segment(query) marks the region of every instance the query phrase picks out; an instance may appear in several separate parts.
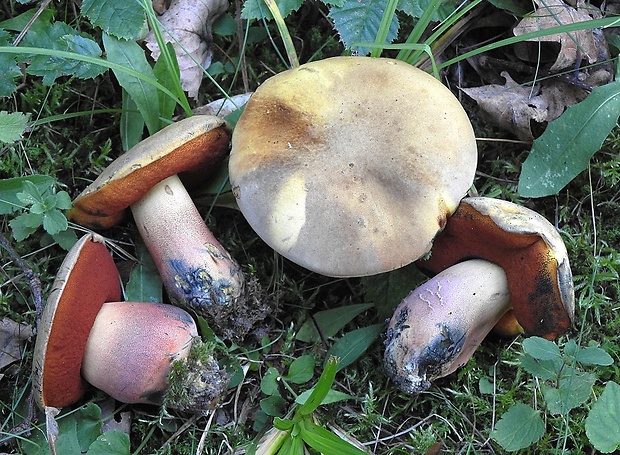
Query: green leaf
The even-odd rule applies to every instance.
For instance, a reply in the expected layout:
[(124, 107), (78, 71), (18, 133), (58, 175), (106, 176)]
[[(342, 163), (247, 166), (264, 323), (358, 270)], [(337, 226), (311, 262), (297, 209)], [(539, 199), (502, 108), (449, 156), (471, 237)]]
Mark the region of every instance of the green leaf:
[(110, 430), (103, 434), (98, 436), (96, 440), (91, 444), (87, 452), (87, 455), (130, 455), (130, 442), (129, 435), (119, 430)]
[(122, 110), (120, 124), (120, 132), (123, 151), (126, 152), (142, 140), (144, 132), (144, 119), (136, 104), (126, 90), (122, 88)]
[(620, 447), (620, 385), (614, 382), (608, 382), (597, 401), (593, 404), (585, 423), (586, 434), (595, 449), (603, 453), (609, 453), (613, 452)]
[(561, 358), (560, 348), (553, 342), (540, 337), (533, 336), (523, 340), (523, 350), (533, 357), (539, 360), (553, 360)]
[(366, 452), (362, 451), (328, 430), (320, 426), (315, 424), (308, 418), (300, 422), (301, 435), (302, 439), (311, 447), (321, 453), (329, 454), (348, 455), (366, 455)]
[(575, 371), (575, 372), (567, 377), (562, 377), (558, 384), (558, 388), (552, 387), (546, 384), (541, 384), (541, 390), (545, 399), (545, 402), (550, 413), (557, 415), (562, 414), (566, 414), (574, 408), (586, 402), (592, 393), (592, 389), (597, 377), (589, 373)]
[[(8, 144), (21, 140), (22, 136), (26, 129), (29, 116), (20, 112), (9, 113), (5, 111), (0, 111), (0, 142)], [(1, 92), (0, 96), (3, 96)]]
[[(0, 67), (4, 69), (0, 74), (0, 97), (4, 97), (9, 96), (15, 92), (17, 88), (17, 85), (15, 79), (21, 75), (21, 72), (14, 56), (9, 54), (0, 53)], [(7, 141), (4, 137), (5, 135), (3, 129), (2, 122), (0, 122), (0, 141), (10, 143), (19, 140), (21, 136), (16, 138), (6, 135), (11, 139)], [(1, 42), (0, 45), (4, 45)]]
[(367, 309), (372, 308), (373, 304), (355, 304), (317, 312), (312, 317), (305, 321), (295, 338), (304, 342), (319, 342), (332, 337), (358, 315)]
[(302, 384), (311, 380), (314, 374), (315, 361), (314, 356), (308, 354), (301, 356), (293, 361), (289, 367), (288, 373), (284, 377), (285, 380), (298, 384)]
[(58, 243), (60, 247), (67, 251), (69, 251), (78, 240), (76, 233), (72, 229), (68, 229), (51, 236), (54, 240), (54, 241)]
[(120, 39), (135, 40), (144, 36), (146, 29), (146, 15), (139, 1), (115, 0), (83, 0), (81, 8), (81, 12), (90, 20), (93, 25), (100, 27), (103, 31)]
[(260, 407), (263, 412), (270, 416), (278, 417), (284, 415), (286, 408), (286, 401), (279, 395), (272, 395), (268, 397), (260, 400)]
[(85, 405), (78, 409), (74, 416), (78, 422), (77, 431), (77, 435), (80, 446), (83, 452), (87, 451), (91, 443), (96, 440), (100, 434), (102, 423), (100, 420), (101, 414), (101, 408), (92, 402), (85, 403)]
[(604, 350), (598, 347), (586, 347), (577, 351), (575, 358), (577, 361), (583, 365), (593, 365), (608, 366), (613, 364), (614, 362), (613, 358)]
[(138, 262), (132, 269), (130, 275), (125, 291), (127, 301), (142, 302), (163, 302), (163, 285), (158, 270), (143, 241), (139, 238), (136, 242), (136, 254)]
[[(244, 19), (250, 20), (255, 19), (261, 19), (272, 20), (273, 18), (264, 0), (246, 0), (243, 5), (241, 16)], [(293, 12), (300, 8), (304, 0), (277, 0), (277, 5), (283, 18), (285, 18)]]
[[(346, 393), (330, 389), (325, 397), (321, 402), (320, 405), (324, 405), (347, 400), (356, 399), (356, 397)], [(297, 396), (295, 400), (296, 403), (301, 405), (305, 403), (308, 399), (312, 393), (314, 389), (314, 387)]]
[[(37, 30), (29, 30), (24, 39), (22, 45), (69, 52), (90, 57), (100, 57), (102, 52), (98, 44), (85, 34), (80, 34), (67, 24), (60, 22), (56, 22), (50, 26)], [(43, 77), (43, 83), (50, 86), (58, 77), (66, 75), (85, 79), (96, 77), (105, 71), (104, 67), (90, 63), (68, 58), (43, 55), (33, 55), (27, 68), (29, 74)]]
[(510, 408), (500, 419), (497, 423), (495, 428), (491, 433), (491, 437), (507, 451), (514, 451), (528, 447), (539, 440), (544, 433), (544, 424), (538, 412), (525, 404), (519, 403)]
[(384, 320), (391, 317), (399, 303), (414, 289), (420, 284), (428, 279), (414, 264), (413, 264), (385, 273), (361, 278), (362, 287), (365, 295), (365, 301), (374, 304), (378, 312), (379, 320)]
[(53, 209), (48, 211), (43, 214), (42, 226), (47, 233), (51, 235), (55, 235), (63, 231), (67, 230), (68, 226), (68, 222), (66, 216), (60, 211), (56, 209)]
[(269, 367), (267, 371), (261, 380), (261, 392), (267, 395), (273, 395), (279, 393), (279, 380), (280, 374), (277, 369), (273, 367)]
[(54, 206), (60, 210), (70, 210), (72, 207), (72, 201), (70, 195), (65, 191), (60, 191), (56, 193), (55, 192), (56, 201), (56, 205)]
[(382, 323), (360, 328), (347, 333), (340, 338), (332, 345), (328, 351), (328, 355), (340, 358), (339, 370), (354, 362), (362, 355), (379, 336), (381, 332), (385, 329), (385, 324)]
[(523, 164), (518, 189), (520, 195), (526, 197), (541, 197), (557, 193), (582, 171), (586, 169), (593, 154), (599, 150), (606, 138), (617, 123), (620, 110), (620, 80), (600, 87), (595, 87), (585, 100), (568, 108), (559, 118), (549, 124), (543, 134), (534, 142), (531, 152)]
[[(154, 74), (157, 79), (163, 86), (167, 88), (173, 93), (177, 90), (180, 78), (180, 72), (173, 44), (168, 42), (165, 45), (171, 59), (172, 69), (165, 59), (160, 57), (156, 62), (153, 68)], [(175, 109), (177, 104), (175, 100), (163, 92), (158, 91), (159, 105), (159, 113), (162, 119), (172, 119)]]
[(306, 415), (314, 412), (319, 405), (323, 402), (332, 386), (336, 374), (338, 370), (339, 362), (338, 358), (330, 356), (327, 360), (321, 375), (310, 395), (303, 405), (298, 408), (297, 413), (300, 415)]
[(19, 215), (9, 222), (14, 238), (17, 242), (23, 241), (36, 231), (42, 225), (42, 215), (28, 213), (24, 213)]
[[(157, 90), (155, 86), (123, 71), (114, 69), (114, 73), (120, 85), (124, 88), (135, 103), (143, 118), (151, 135), (156, 132), (162, 127), (159, 117), (159, 100)], [(103, 44), (108, 56), (108, 60), (134, 70), (155, 80), (155, 76), (152, 68), (148, 63), (143, 49), (134, 41), (125, 41), (117, 39), (107, 34), (103, 34)]]
[(9, 214), (21, 209), (25, 208), (23, 203), (19, 199), (18, 194), (23, 193), (25, 182), (29, 182), (35, 185), (39, 194), (49, 190), (55, 184), (56, 180), (47, 175), (33, 175), (26, 177), (19, 177), (0, 180), (0, 215)]
[(523, 354), (520, 358), (521, 365), (527, 372), (541, 379), (554, 381), (557, 379), (559, 372), (563, 365), (562, 359), (550, 360), (538, 360), (528, 354)]
[[(376, 37), (378, 33), (385, 6), (385, 2), (379, 1), (367, 1), (361, 2), (357, 0), (345, 0), (341, 6), (333, 6), (329, 12), (329, 17), (334, 21), (335, 27), (338, 31), (341, 39), (347, 49), (357, 51), (360, 55), (365, 55), (370, 52), (370, 48), (357, 46), (356, 43), (374, 43)], [(394, 14), (387, 36), (387, 43), (391, 43), (396, 38), (399, 26), (397, 16)]]

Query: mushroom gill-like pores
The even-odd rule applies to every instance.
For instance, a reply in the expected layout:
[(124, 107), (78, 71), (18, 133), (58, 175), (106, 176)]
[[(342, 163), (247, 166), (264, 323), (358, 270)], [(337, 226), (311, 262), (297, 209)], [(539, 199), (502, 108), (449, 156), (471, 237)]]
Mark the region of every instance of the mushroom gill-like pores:
[[(570, 329), (574, 315), (574, 289), (567, 251), (560, 234), (546, 218), (532, 210), (511, 202), (485, 197), (464, 198), (444, 229), (435, 239), (431, 256), (416, 263), (422, 269), (435, 274), (461, 261), (473, 258), (485, 259), (501, 266), (507, 276), (514, 316), (526, 335), (534, 335), (553, 340)], [(508, 321), (513, 320), (512, 324), (503, 321), (504, 325), (517, 326), (511, 316)]]
[[(176, 306), (153, 303), (120, 302), (120, 283), (117, 269), (101, 238), (95, 234), (87, 234), (70, 250), (60, 268), (42, 316), (35, 346), (33, 368), (33, 386), (35, 399), (42, 409), (68, 406), (81, 398), (89, 382), (116, 399), (129, 403), (161, 404), (163, 399), (168, 406), (184, 410), (206, 410), (215, 404), (227, 385), (228, 375), (222, 371), (198, 337), (195, 323), (188, 313)], [(168, 397), (170, 372), (185, 366), (188, 373), (175, 384), (175, 391), (182, 390), (186, 392)]]
[(434, 238), (472, 184), (477, 161), (477, 152), (474, 133), (465, 111), (450, 91), (430, 75), (406, 63), (390, 59), (361, 57), (335, 57), (302, 65), (269, 78), (252, 95), (234, 130), (229, 168), (232, 189), (240, 209), (251, 226), (264, 241), (279, 253), (296, 263), (321, 274), (340, 277), (370, 275), (395, 269), (414, 261), (428, 252)]
[(99, 177), (74, 200), (74, 207), (69, 213), (70, 220), (92, 229), (109, 228), (121, 219), (127, 208), (131, 207), (136, 225), (158, 269), (171, 300), (176, 304), (190, 308), (212, 320), (209, 313), (232, 312), (244, 291), (245, 279), (238, 264), (210, 232), (179, 177), (205, 181), (209, 174), (215, 171), (228, 153), (231, 133), (227, 124), (217, 116), (197, 115), (170, 125), (139, 143), (108, 166)]
[(429, 388), (433, 380), (446, 376), (465, 364), (497, 322), (511, 308), (506, 276), (502, 268), (488, 261), (473, 259), (449, 267), (411, 292), (396, 309), (389, 323), (386, 335), (384, 361), (386, 372), (399, 388), (410, 393), (419, 393)]

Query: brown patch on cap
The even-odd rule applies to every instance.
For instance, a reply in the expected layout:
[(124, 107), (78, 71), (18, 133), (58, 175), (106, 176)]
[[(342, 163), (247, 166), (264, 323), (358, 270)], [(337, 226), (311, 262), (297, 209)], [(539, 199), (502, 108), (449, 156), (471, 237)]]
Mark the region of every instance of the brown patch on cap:
[(69, 252), (59, 270), (42, 317), (35, 346), (33, 368), (33, 386), (37, 402), (41, 408), (49, 406), (60, 407), (68, 405), (76, 401), (83, 395), (86, 385), (80, 373), (85, 346), (96, 317), (102, 305), (106, 302), (121, 300), (121, 294), (119, 276), (113, 260), (101, 237), (91, 234), (87, 234), (81, 238)]
[(166, 178), (176, 174), (186, 175), (193, 181), (208, 178), (210, 173), (215, 171), (228, 153), (231, 133), (226, 123), (218, 117), (197, 115), (170, 125), (157, 133), (142, 141), (107, 167), (99, 177), (82, 192), (73, 202), (74, 206), (68, 215), (70, 220), (92, 229), (106, 229), (118, 223), (123, 217), (126, 208), (140, 199), (153, 186)]
[(417, 262), (422, 269), (437, 273), (459, 262), (473, 258), (485, 259), (501, 266), (507, 275), (512, 304), (516, 318), (527, 334), (553, 339), (570, 329), (574, 311), (574, 293), (571, 274), (565, 247), (557, 231), (545, 218), (533, 211), (509, 202), (488, 198), (465, 198), (447, 223), (446, 228), (436, 237), (430, 258)]

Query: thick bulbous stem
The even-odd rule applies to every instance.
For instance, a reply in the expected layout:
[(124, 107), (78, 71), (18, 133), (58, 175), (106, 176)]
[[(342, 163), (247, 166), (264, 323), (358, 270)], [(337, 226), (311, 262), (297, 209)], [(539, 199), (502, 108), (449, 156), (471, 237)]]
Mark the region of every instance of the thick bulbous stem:
[(413, 291), (397, 308), (388, 326), (384, 362), (387, 373), (401, 389), (411, 393), (418, 393), (427, 389), (433, 380), (448, 375), (466, 363), (486, 336), (500, 319), (510, 308), (510, 300), (506, 276), (501, 267), (484, 260), (469, 260), (455, 265), (443, 271)]

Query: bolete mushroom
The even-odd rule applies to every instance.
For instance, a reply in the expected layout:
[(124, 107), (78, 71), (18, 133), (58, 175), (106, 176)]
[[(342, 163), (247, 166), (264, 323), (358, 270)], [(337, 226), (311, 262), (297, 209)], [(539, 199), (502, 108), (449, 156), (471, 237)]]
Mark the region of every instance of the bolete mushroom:
[[(228, 376), (219, 366), (198, 335), (195, 323), (187, 312), (176, 306), (154, 303), (121, 302), (120, 283), (116, 267), (101, 238), (95, 234), (87, 234), (69, 251), (60, 268), (42, 316), (35, 345), (33, 368), (33, 387), (36, 401), (42, 409), (67, 406), (79, 400), (90, 383), (118, 400), (129, 403), (165, 404), (183, 410), (202, 410), (212, 408), (227, 386)], [(175, 394), (168, 394), (171, 372), (184, 371), (184, 376), (175, 381)]]
[(475, 137), (466, 113), (452, 93), (436, 79), (409, 64), (391, 59), (360, 57), (335, 57), (309, 63), (273, 76), (262, 84), (251, 97), (234, 130), (229, 168), (231, 186), (239, 207), (251, 226), (264, 241), (279, 253), (296, 263), (321, 274), (340, 277), (370, 275), (395, 269), (414, 261), (430, 251), (433, 239), (442, 228), (472, 184), (477, 161)]
[(110, 228), (121, 219), (126, 209), (130, 206), (137, 227), (158, 269), (165, 287), (173, 303), (193, 309), (204, 315), (212, 311), (211, 307), (216, 306), (218, 312), (234, 305), (243, 293), (246, 282), (239, 266), (209, 230), (180, 179), (185, 176), (191, 180), (204, 179), (217, 168), (228, 152), (231, 132), (226, 122), (215, 116), (197, 115), (170, 125), (139, 143), (108, 166), (73, 202), (74, 206), (69, 213), (70, 220), (92, 229)]
[(384, 362), (388, 375), (405, 391), (416, 393), (427, 389), (434, 379), (448, 375), (467, 362), (475, 350), (489, 332), (501, 322), (503, 331), (510, 327), (550, 339), (555, 338), (570, 328), (574, 312), (574, 291), (568, 257), (563, 241), (553, 225), (538, 213), (513, 203), (492, 198), (475, 197), (464, 199), (443, 230), (436, 238), (430, 256), (418, 262), (419, 267), (437, 274), (431, 280), (417, 288), (399, 305), (389, 323), (386, 339)]
[(386, 371), (399, 388), (410, 393), (418, 393), (429, 388), (432, 380), (448, 375), (465, 364), (498, 321), (510, 308), (510, 297), (505, 273), (502, 268), (488, 261), (473, 259), (451, 266), (411, 292), (396, 309), (386, 331), (384, 362)]

